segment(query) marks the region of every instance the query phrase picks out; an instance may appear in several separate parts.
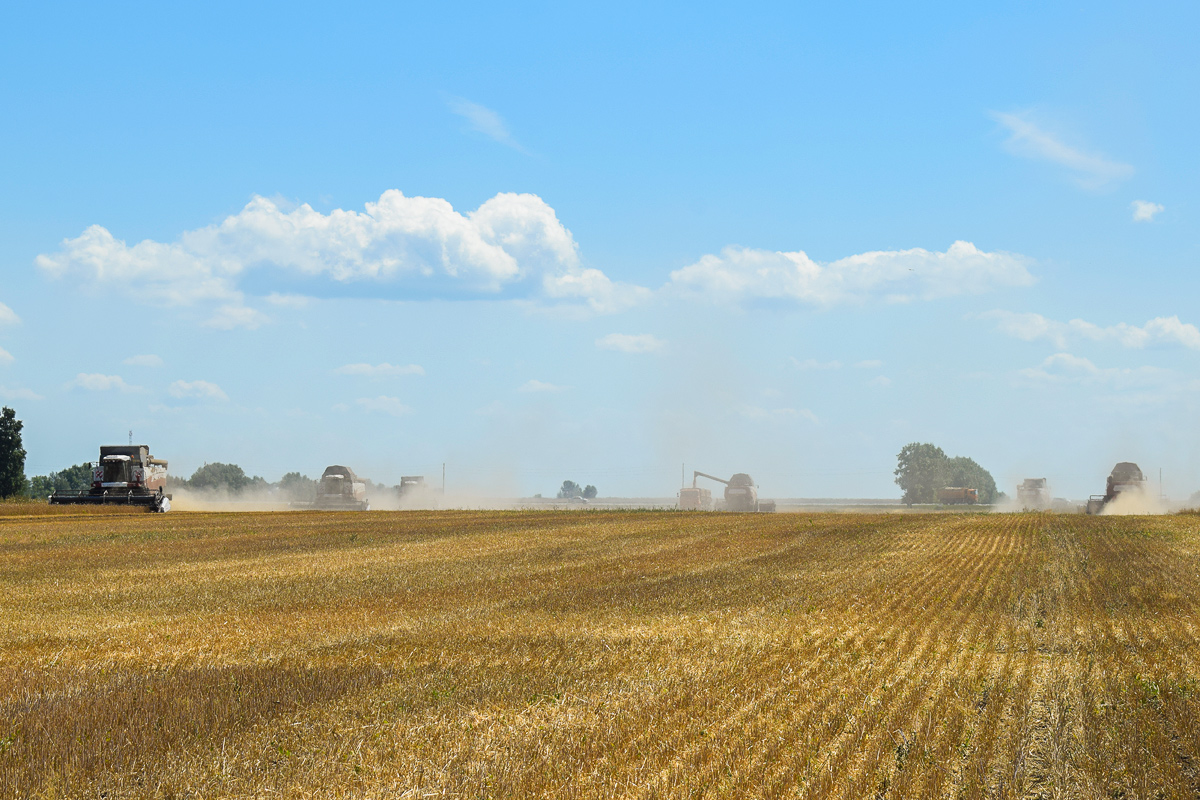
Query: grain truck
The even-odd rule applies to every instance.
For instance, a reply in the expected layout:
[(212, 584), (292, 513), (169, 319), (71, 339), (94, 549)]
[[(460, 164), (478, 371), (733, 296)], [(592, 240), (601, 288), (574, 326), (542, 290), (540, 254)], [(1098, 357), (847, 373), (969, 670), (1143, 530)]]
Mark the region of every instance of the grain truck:
[(946, 487), (938, 490), (937, 496), (939, 504), (948, 505), (965, 504), (972, 505), (978, 502), (978, 493), (976, 489), (967, 487)]

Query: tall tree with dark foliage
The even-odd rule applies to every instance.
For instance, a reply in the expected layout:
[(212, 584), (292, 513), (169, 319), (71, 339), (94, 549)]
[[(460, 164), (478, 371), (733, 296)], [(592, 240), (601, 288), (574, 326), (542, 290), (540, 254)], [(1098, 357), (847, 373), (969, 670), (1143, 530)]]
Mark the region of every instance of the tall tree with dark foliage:
[(0, 499), (25, 494), (27, 484), (24, 472), (26, 452), (22, 445), (21, 431), (24, 424), (16, 418), (14, 410), (5, 406), (0, 413)]

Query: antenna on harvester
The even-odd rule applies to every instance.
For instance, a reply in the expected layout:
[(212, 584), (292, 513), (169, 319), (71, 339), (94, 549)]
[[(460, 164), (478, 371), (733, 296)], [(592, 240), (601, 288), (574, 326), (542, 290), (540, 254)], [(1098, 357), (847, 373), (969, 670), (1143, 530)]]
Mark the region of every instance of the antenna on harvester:
[(133, 436), (132, 435), (132, 430), (129, 430), (128, 434), (129, 440), (129, 444), (132, 445)]

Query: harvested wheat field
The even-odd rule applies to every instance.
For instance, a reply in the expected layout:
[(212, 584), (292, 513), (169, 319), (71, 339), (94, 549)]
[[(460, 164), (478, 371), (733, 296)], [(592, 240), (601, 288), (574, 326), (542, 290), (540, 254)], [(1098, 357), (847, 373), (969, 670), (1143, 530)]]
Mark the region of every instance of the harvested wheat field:
[(0, 517), (0, 793), (7, 798), (412, 797), (1195, 797), (1200, 791), (1200, 649), (1195, 588), (1200, 578), (1200, 518), (1051, 515), (765, 515), (591, 512), (587, 511), (60, 515)]

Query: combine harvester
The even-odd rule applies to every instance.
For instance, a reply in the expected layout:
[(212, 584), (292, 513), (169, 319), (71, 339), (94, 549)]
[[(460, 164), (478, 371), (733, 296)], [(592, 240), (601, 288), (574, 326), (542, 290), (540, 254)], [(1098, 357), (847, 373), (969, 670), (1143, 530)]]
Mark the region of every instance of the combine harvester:
[(1106, 491), (1104, 495), (1092, 495), (1087, 502), (1086, 509), (1086, 514), (1100, 514), (1107, 505), (1111, 503), (1124, 493), (1132, 492), (1144, 495), (1146, 487), (1146, 479), (1138, 464), (1131, 462), (1120, 462), (1115, 465), (1106, 482)]
[(170, 510), (171, 495), (164, 493), (168, 462), (151, 456), (147, 445), (119, 445), (115, 446), (100, 446), (100, 460), (92, 463), (92, 484), (90, 490), (58, 491), (49, 497), (49, 504), (125, 505), (140, 506), (152, 512), (165, 512)]
[(743, 512), (774, 512), (777, 504), (772, 500), (759, 500), (756, 486), (750, 475), (743, 473), (734, 474), (728, 481), (705, 473), (695, 471), (693, 479), (693, 487), (680, 490), (680, 508), (686, 510), (708, 510), (712, 508), (711, 492), (696, 486), (697, 478), (702, 477), (724, 484), (725, 510)]
[(366, 486), (349, 467), (339, 465), (331, 465), (325, 469), (317, 485), (315, 502), (295, 502), (289, 505), (294, 508), (314, 508), (320, 510), (348, 510), (365, 511), (369, 510), (369, 502), (366, 496)]
[(1018, 504), (1025, 510), (1046, 510), (1051, 508), (1053, 503), (1046, 478), (1030, 478), (1023, 481), (1017, 488)]

